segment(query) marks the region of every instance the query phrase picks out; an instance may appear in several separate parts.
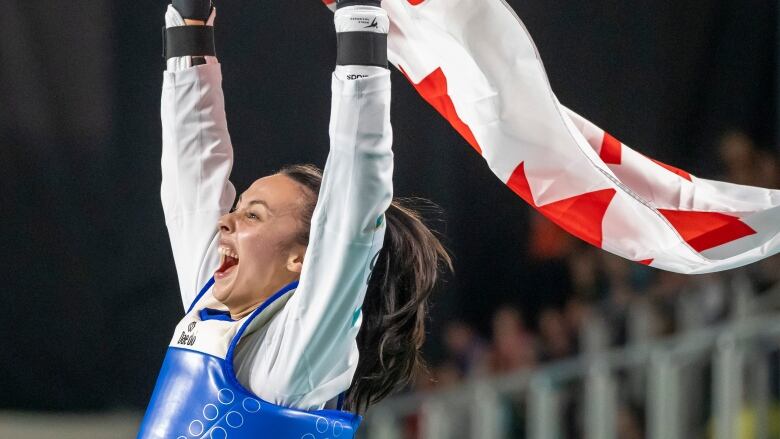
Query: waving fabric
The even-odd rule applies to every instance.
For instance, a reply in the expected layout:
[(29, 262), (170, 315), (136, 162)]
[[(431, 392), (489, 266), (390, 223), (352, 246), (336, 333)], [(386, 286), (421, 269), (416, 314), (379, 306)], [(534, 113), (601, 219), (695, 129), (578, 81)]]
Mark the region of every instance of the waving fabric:
[[(642, 155), (560, 103), (552, 91), (541, 58), (523, 23), (503, 0), (383, 0), (383, 5), (392, 20), (389, 41), (390, 60), (409, 80), (424, 99), (438, 111), (485, 160), (495, 175), (522, 199), (570, 233), (595, 246), (631, 260), (665, 270), (689, 274), (713, 272), (738, 267), (780, 252), (780, 191), (738, 185), (698, 178), (684, 171)], [(324, 0), (329, 7), (335, 8), (334, 0)]]

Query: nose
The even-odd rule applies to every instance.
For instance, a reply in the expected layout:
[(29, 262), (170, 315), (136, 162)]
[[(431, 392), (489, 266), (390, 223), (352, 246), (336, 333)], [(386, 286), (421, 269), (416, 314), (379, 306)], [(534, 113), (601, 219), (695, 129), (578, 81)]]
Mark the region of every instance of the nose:
[(218, 223), (219, 231), (222, 233), (230, 233), (234, 231), (234, 225), (233, 212), (228, 212), (230, 213), (226, 213), (219, 218)]

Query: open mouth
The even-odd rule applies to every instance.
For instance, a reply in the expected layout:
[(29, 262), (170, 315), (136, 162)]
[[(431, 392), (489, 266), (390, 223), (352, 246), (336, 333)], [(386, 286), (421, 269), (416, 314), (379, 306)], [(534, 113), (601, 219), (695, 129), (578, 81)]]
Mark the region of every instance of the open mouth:
[(231, 249), (224, 247), (219, 247), (218, 251), (221, 256), (220, 260), (220, 264), (219, 268), (215, 271), (215, 278), (222, 279), (226, 277), (238, 266), (239, 260), (237, 253)]

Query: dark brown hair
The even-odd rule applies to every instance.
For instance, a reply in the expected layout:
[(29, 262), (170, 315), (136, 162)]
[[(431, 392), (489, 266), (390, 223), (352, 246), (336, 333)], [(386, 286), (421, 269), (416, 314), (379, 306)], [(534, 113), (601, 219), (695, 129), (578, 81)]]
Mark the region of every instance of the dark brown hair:
[[(418, 212), (411, 208), (407, 201), (394, 199), (385, 214), (387, 226), (383, 245), (371, 274), (363, 306), (363, 321), (357, 339), (360, 357), (352, 384), (345, 397), (345, 409), (358, 413), (364, 413), (368, 407), (409, 383), (414, 376), (425, 367), (420, 350), (425, 339), (425, 326), (429, 296), (437, 281), (441, 269), (452, 269), (451, 258), (437, 237), (423, 222)], [(311, 191), (310, 201), (304, 208), (302, 232), (298, 240), (303, 245), (308, 245), (310, 224), (322, 180), (322, 172), (314, 165), (292, 165), (278, 171)]]

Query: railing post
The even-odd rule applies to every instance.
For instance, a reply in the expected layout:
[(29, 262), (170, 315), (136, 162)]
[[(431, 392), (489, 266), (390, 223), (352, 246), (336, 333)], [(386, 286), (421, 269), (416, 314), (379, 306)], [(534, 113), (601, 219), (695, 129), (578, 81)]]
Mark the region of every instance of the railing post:
[(529, 389), (530, 400), (527, 409), (527, 423), (526, 428), (528, 439), (556, 439), (560, 438), (560, 433), (559, 426), (562, 422), (558, 413), (559, 408), (556, 392), (549, 378), (541, 374), (537, 374), (532, 378)]
[(713, 406), (716, 422), (715, 439), (732, 439), (737, 436), (737, 427), (738, 413), (741, 407), (742, 389), (741, 359), (736, 340), (732, 335), (727, 334), (718, 339), (714, 362), (713, 387), (714, 397)]
[[(639, 299), (629, 305), (628, 316), (626, 323), (628, 331), (628, 343), (635, 345), (649, 344), (654, 337), (654, 315), (652, 309), (647, 300)], [(637, 400), (645, 395), (646, 381), (648, 374), (647, 368), (643, 367), (632, 367), (627, 372), (627, 381), (628, 396), (634, 400)]]
[(504, 420), (501, 401), (497, 392), (492, 387), (487, 384), (475, 384), (472, 388), (472, 395), (473, 403), (470, 405), (475, 412), (471, 422), (472, 438), (489, 439), (501, 439), (505, 437)]
[(768, 357), (765, 352), (758, 351), (751, 354), (751, 361), (745, 362), (745, 367), (750, 369), (748, 375), (750, 378), (750, 393), (751, 397), (749, 402), (753, 408), (756, 418), (756, 432), (755, 439), (769, 439), (770, 431), (769, 425), (770, 421), (770, 407), (771, 395), (770, 389), (771, 383)]
[(401, 433), (396, 420), (390, 412), (385, 410), (379, 410), (371, 414), (370, 422), (368, 431), (370, 439), (401, 439)]
[(433, 397), (424, 403), (421, 410), (422, 418), (421, 424), (422, 430), (422, 439), (448, 439), (452, 437), (449, 430), (449, 424), (447, 412), (443, 402), (437, 397)]
[(585, 438), (590, 439), (615, 439), (617, 424), (617, 395), (616, 388), (609, 365), (597, 359), (589, 368), (585, 386), (585, 425), (586, 431)]
[(741, 321), (747, 319), (757, 312), (762, 311), (754, 309), (755, 293), (753, 289), (751, 281), (745, 273), (741, 271), (736, 271), (730, 282), (732, 293), (732, 320), (737, 321)]
[(679, 393), (680, 385), (679, 374), (673, 364), (673, 358), (671, 354), (666, 352), (652, 354), (651, 361), (651, 368), (648, 379), (648, 405), (649, 409), (648, 426), (648, 438), (653, 439), (675, 439), (680, 437), (679, 408)]
[(591, 317), (586, 321), (583, 332), (580, 335), (580, 340), (582, 344), (582, 351), (587, 354), (596, 354), (607, 350), (609, 346), (609, 331), (605, 321), (601, 318), (595, 317)]

